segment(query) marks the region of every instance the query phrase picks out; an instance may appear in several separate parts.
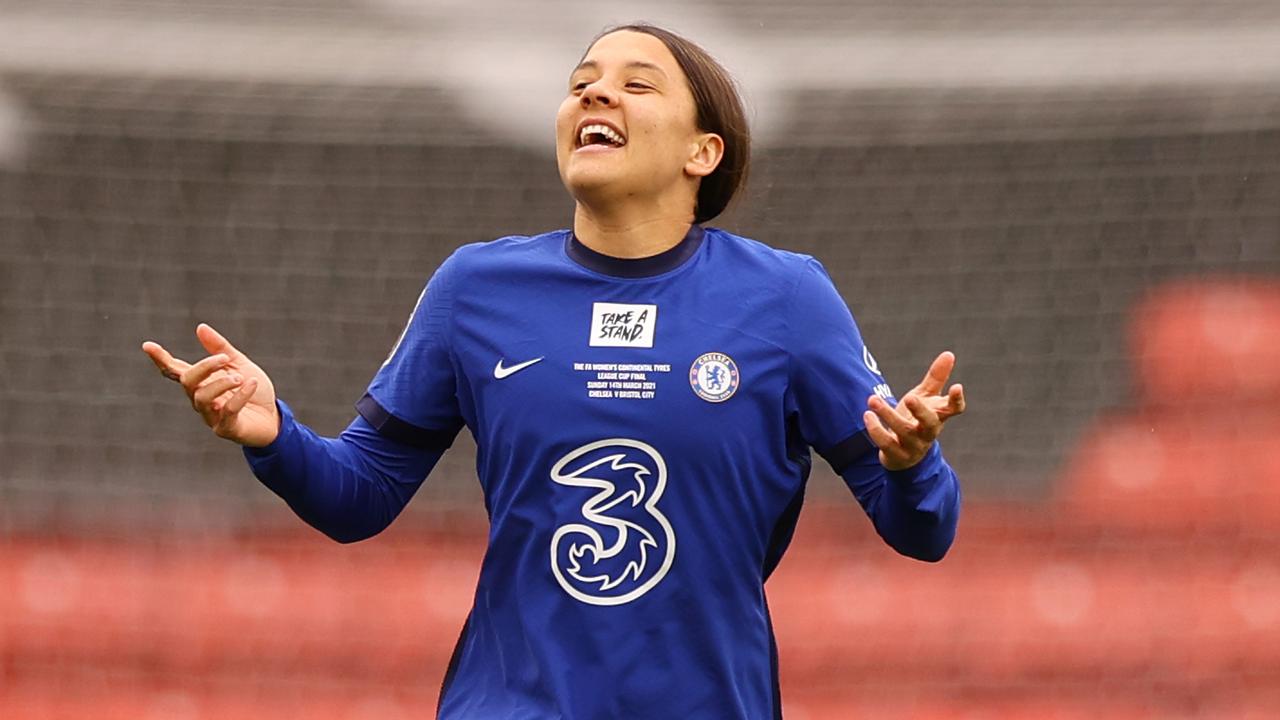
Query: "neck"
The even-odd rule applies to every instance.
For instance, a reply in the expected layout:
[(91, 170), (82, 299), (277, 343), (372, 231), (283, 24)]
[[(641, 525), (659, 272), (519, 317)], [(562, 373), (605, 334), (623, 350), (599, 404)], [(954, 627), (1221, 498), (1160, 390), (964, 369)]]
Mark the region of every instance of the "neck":
[(619, 258), (642, 258), (659, 254), (674, 247), (685, 237), (692, 223), (692, 214), (687, 209), (682, 212), (636, 212), (614, 206), (603, 212), (580, 201), (576, 205), (574, 220), (574, 234), (583, 245), (601, 254)]

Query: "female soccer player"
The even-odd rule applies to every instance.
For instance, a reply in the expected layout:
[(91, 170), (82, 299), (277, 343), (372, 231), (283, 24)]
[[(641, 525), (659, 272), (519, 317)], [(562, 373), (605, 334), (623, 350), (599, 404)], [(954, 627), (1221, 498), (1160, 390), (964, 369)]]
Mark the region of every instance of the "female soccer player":
[(740, 100), (727, 73), (702, 48), (661, 28), (632, 24), (599, 35), (573, 71), (555, 125), (560, 177), (576, 202), (572, 229), (463, 246), (435, 271), (394, 348), (357, 405), (358, 416), (338, 438), (322, 438), (294, 419), (263, 370), (206, 324), (195, 332), (210, 356), (189, 365), (150, 341), (142, 347), (164, 374), (180, 382), (198, 413), (217, 435), (240, 443), (256, 476), (310, 524), (342, 543), (371, 537), (392, 522), (464, 425), (473, 433), (491, 531), (473, 605), (442, 687), (439, 718), (762, 718), (780, 716), (776, 649), (762, 586), (791, 541), (814, 448), (842, 475), (884, 539), (900, 553), (928, 561), (939, 560), (953, 541), (960, 501), (958, 483), (935, 441), (945, 421), (964, 411), (965, 399), (958, 384), (943, 394), (955, 358), (942, 352), (917, 387), (896, 402), (824, 268), (812, 257), (781, 251), (703, 224), (720, 214), (746, 176), (750, 141)]

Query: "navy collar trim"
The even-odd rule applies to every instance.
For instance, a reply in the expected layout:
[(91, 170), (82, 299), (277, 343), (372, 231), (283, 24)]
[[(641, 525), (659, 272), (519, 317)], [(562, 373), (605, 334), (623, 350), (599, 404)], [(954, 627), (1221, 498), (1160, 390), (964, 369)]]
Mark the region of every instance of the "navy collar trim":
[(603, 254), (589, 248), (578, 240), (573, 232), (569, 232), (565, 242), (565, 250), (570, 259), (584, 267), (599, 273), (621, 278), (640, 278), (656, 276), (677, 268), (692, 257), (700, 247), (704, 238), (705, 232), (701, 226), (693, 224), (683, 239), (675, 246), (659, 254), (641, 258), (619, 258)]

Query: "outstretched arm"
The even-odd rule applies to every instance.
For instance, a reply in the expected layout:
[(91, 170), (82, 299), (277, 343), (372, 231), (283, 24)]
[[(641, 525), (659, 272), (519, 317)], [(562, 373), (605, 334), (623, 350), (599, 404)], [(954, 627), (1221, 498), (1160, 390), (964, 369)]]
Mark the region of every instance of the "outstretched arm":
[(840, 474), (870, 518), (878, 534), (898, 553), (927, 562), (936, 562), (944, 557), (955, 538), (961, 498), (957, 477), (943, 457), (940, 449), (936, 444), (921, 462), (907, 470), (889, 471), (878, 461), (873, 447), (858, 460), (842, 469)]
[(867, 428), (859, 440), (866, 449), (841, 470), (841, 474), (871, 519), (878, 533), (899, 553), (926, 561), (937, 561), (943, 557), (954, 540), (960, 507), (960, 489), (955, 473), (946, 462), (936, 441), (946, 421), (965, 411), (964, 389), (957, 384), (941, 395), (955, 363), (954, 354), (944, 351), (932, 364), (924, 379), (894, 407), (875, 394), (870, 397), (864, 419)]
[(320, 437), (309, 428), (295, 421), (289, 407), (278, 399), (268, 375), (213, 328), (202, 324), (196, 330), (197, 337), (210, 355), (192, 364), (174, 357), (159, 344), (147, 341), (142, 348), (165, 377), (181, 384), (195, 410), (216, 435), (241, 444), (256, 476), (280, 497), (307, 523), (339, 542), (353, 542), (379, 533), (398, 515), (444, 452), (444, 448), (416, 447), (387, 439), (360, 416), (337, 438)]
[(382, 531), (397, 517), (443, 454), (445, 449), (415, 447), (387, 439), (359, 415), (337, 438), (322, 437), (304, 425), (295, 421), (288, 406), (280, 401), (281, 431), (274, 442), (263, 448), (245, 448), (244, 453), (256, 477), (284, 500), (304, 521), (338, 542), (348, 543), (368, 538)]
[(960, 493), (956, 475), (946, 463), (936, 442), (944, 423), (965, 410), (964, 390), (957, 384), (943, 392), (956, 361), (952, 352), (940, 353), (921, 382), (892, 407), (893, 394), (864, 342), (850, 311), (819, 262), (808, 259), (793, 292), (793, 308), (788, 320), (792, 331), (787, 346), (793, 356), (788, 408), (794, 411), (802, 439), (820, 452), (845, 480), (883, 538), (900, 553), (924, 560), (940, 560), (952, 543), (959, 513)]

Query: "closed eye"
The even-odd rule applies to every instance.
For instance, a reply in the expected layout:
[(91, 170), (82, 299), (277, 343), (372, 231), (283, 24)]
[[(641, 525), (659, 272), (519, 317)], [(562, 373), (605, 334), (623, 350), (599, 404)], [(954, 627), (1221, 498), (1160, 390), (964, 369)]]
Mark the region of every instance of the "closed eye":
[[(632, 89), (650, 90), (654, 88), (646, 84), (637, 82), (629, 82), (625, 87)], [(585, 89), (590, 83), (584, 81), (576, 83), (571, 86), (571, 91), (575, 92), (579, 92)]]

